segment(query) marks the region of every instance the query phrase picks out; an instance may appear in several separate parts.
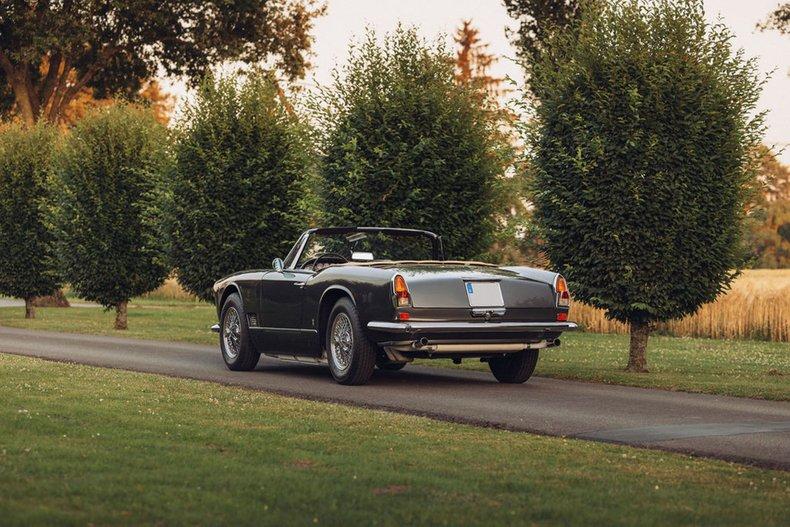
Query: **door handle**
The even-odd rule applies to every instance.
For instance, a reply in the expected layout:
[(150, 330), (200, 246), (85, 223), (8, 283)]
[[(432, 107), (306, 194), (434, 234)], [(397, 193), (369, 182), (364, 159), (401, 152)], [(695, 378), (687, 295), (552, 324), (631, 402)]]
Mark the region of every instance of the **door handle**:
[(305, 282), (293, 282), (293, 285), (301, 288), (305, 286)]

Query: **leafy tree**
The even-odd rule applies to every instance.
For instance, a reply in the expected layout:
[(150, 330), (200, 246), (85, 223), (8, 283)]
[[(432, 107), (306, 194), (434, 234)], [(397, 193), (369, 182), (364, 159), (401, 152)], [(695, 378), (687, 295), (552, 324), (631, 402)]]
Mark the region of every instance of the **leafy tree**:
[(746, 236), (747, 244), (753, 257), (753, 266), (760, 268), (790, 268), (790, 241), (783, 234), (790, 226), (790, 168), (782, 164), (768, 147), (760, 145), (756, 152), (759, 162), (759, 169), (756, 177), (749, 186), (750, 193), (747, 207)]
[(288, 109), (286, 101), (280, 97), (278, 85), (271, 75), (255, 72), (241, 85), (233, 78), (204, 82), (194, 103), (189, 106), (181, 123), (173, 185), (172, 226), (173, 261), (182, 287), (205, 300), (212, 300), (212, 284), (223, 276), (243, 269), (267, 267), (274, 257), (284, 257), (307, 223), (309, 191), (307, 181), (314, 169), (305, 126)]
[(54, 122), (59, 119), (71, 100), (85, 87), (93, 88), (95, 97), (101, 99), (114, 95), (130, 95), (138, 92), (144, 79), (152, 79), (160, 70), (170, 75), (184, 75), (192, 79), (202, 78), (210, 65), (229, 60), (253, 63), (269, 60), (290, 78), (302, 77), (307, 65), (306, 57), (312, 42), (310, 34), (313, 20), (323, 13), (323, 7), (316, 7), (312, 0), (129, 0), (43, 1), (10, 0), (0, 3), (0, 83), (7, 84), (13, 92), (17, 108), (24, 121), (30, 124), (42, 117)]
[(534, 171), (536, 216), (543, 230), (549, 259), (570, 279), (576, 299), (607, 310), (608, 317), (631, 324), (629, 371), (646, 371), (645, 350), (652, 323), (693, 314), (702, 304), (714, 300), (733, 280), (744, 256), (741, 238), (747, 184), (755, 178), (756, 150), (762, 131), (762, 114), (753, 115), (762, 84), (756, 77), (756, 64), (731, 48), (731, 34), (723, 25), (706, 23), (701, 1), (627, 0), (584, 10), (578, 32), (564, 32), (552, 38), (542, 59), (531, 67), (532, 82), (539, 99), (526, 137), (530, 147), (529, 168)]
[(312, 104), (323, 133), (319, 141), (322, 151), (322, 191), (326, 225), (379, 225), (430, 229), (444, 236), (445, 250), (450, 257), (476, 257), (486, 252), (492, 237), (495, 190), (508, 146), (496, 128), (499, 121), (475, 87), (455, 82), (453, 58), (441, 47), (431, 47), (411, 29), (398, 28), (379, 45), (372, 31), (361, 44), (351, 48), (348, 63), (335, 73), (335, 81), (322, 89)]
[(79, 122), (65, 141), (58, 165), (60, 204), (57, 215), (58, 235), (64, 277), (78, 296), (116, 309), (115, 329), (127, 329), (127, 300), (157, 288), (168, 274), (167, 249), (159, 224), (164, 179), (169, 163), (168, 131), (158, 122), (150, 110), (120, 103), (91, 112)]
[[(174, 98), (161, 88), (159, 81), (153, 80), (145, 83), (137, 95), (129, 100), (142, 106), (151, 106), (158, 121), (166, 126), (169, 122), (170, 114), (174, 105)], [(62, 111), (60, 121), (64, 126), (72, 126), (87, 114), (96, 108), (111, 106), (117, 102), (114, 98), (97, 99), (92, 88), (84, 87)]]
[(786, 34), (790, 33), (790, 1), (777, 6), (777, 7), (762, 24), (758, 24), (758, 28), (763, 31), (768, 30), (777, 30), (782, 34)]
[(518, 57), (526, 63), (532, 63), (539, 60), (547, 43), (555, 32), (572, 26), (578, 19), (581, 12), (579, 0), (503, 0), (509, 16), (519, 22), (519, 27), (513, 36), (513, 43), (516, 47)]
[(790, 268), (790, 240), (788, 236), (790, 229), (790, 200), (779, 200), (774, 202), (767, 203), (755, 211), (747, 220), (747, 231), (746, 236), (747, 244), (753, 257), (753, 266), (759, 268)]
[(18, 124), (11, 124), (0, 130), (0, 294), (25, 299), (26, 318), (35, 318), (33, 298), (40, 295), (49, 295), (60, 286), (55, 253), (54, 235), (48, 224), (48, 210), (51, 206), (50, 183), (53, 150), (57, 139), (57, 131), (43, 124), (27, 129)]

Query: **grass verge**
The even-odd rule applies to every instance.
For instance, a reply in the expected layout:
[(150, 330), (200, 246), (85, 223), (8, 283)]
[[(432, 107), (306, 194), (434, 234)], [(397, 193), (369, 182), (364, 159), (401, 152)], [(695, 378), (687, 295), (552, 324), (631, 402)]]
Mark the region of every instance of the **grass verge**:
[[(627, 335), (600, 334), (578, 332), (563, 335), (561, 347), (542, 351), (535, 375), (541, 376), (672, 390), (790, 401), (790, 344), (749, 340), (726, 340), (657, 336), (649, 338), (647, 355), (650, 369), (648, 374), (625, 372), (629, 341)], [(458, 366), (442, 360), (441, 365), (488, 371), (487, 365), (471, 359)], [(430, 365), (433, 361), (418, 361)]]
[[(790, 401), (790, 343), (744, 340), (724, 340), (652, 336), (647, 347), (651, 374), (636, 374), (623, 371), (627, 357), (628, 337), (623, 335), (584, 333), (565, 333), (562, 346), (542, 353), (536, 374), (549, 377), (675, 390)], [(0, 308), (0, 325), (13, 327), (208, 344), (216, 344), (217, 338), (208, 328), (217, 321), (214, 307), (203, 303), (181, 302), (160, 303), (149, 300), (136, 300), (129, 307), (129, 331), (121, 332), (112, 329), (114, 313), (98, 308), (38, 308), (38, 319), (26, 320), (22, 308)], [(458, 367), (487, 371), (487, 366), (475, 360), (468, 360)], [(419, 361), (434, 366), (454, 367), (448, 360)]]
[(0, 494), (0, 516), (4, 525), (60, 524), (273, 525), (406, 525), (576, 524), (581, 525), (782, 525), (790, 502), (787, 473), (674, 454), (452, 424), (416, 417), (307, 401), (202, 382), (0, 355)]

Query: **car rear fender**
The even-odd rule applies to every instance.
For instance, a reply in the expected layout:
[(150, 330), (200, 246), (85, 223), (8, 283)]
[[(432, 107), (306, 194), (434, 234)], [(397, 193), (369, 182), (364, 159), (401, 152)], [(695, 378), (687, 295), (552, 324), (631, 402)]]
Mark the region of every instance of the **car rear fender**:
[(325, 290), (322, 294), (319, 303), (318, 311), (316, 319), (318, 332), (319, 346), (323, 347), (329, 315), (335, 303), (341, 298), (348, 297), (356, 307), (357, 303), (353, 294), (348, 288), (342, 285), (332, 285)]

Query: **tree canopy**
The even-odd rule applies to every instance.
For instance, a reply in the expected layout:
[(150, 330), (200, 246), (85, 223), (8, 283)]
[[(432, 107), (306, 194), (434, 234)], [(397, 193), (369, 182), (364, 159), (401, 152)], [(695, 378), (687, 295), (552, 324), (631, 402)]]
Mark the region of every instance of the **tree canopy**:
[(169, 271), (166, 240), (161, 229), (159, 209), (164, 199), (164, 178), (169, 166), (169, 142), (166, 128), (156, 121), (152, 111), (120, 103), (109, 107), (95, 110), (79, 121), (67, 137), (59, 157), (57, 187), (60, 194), (56, 220), (61, 262), (64, 278), (79, 297), (117, 309), (116, 329), (126, 329), (126, 305), (128, 300), (156, 288), (163, 282)]
[(52, 185), (50, 181), (57, 131), (42, 123), (27, 130), (19, 124), (12, 124), (0, 129), (0, 294), (26, 299), (26, 317), (35, 317), (32, 301), (34, 297), (51, 294), (60, 286), (54, 236), (50, 226), (49, 213), (52, 203)]
[(533, 90), (539, 99), (533, 106), (535, 120), (528, 129), (529, 165), (534, 177), (536, 214), (551, 262), (570, 279), (575, 298), (606, 310), (609, 317), (632, 324), (630, 369), (640, 371), (645, 369), (644, 352), (651, 323), (689, 315), (727, 289), (743, 262), (742, 225), (748, 184), (755, 178), (757, 148), (763, 130), (762, 115), (754, 111), (761, 87), (755, 62), (732, 49), (731, 33), (721, 25), (706, 22), (701, 2), (689, 0), (626, 0), (584, 10), (578, 30), (553, 36), (541, 60), (531, 67)]
[(777, 7), (774, 11), (770, 13), (767, 19), (762, 23), (757, 25), (760, 30), (776, 30), (783, 34), (787, 34), (790, 33), (790, 1), (777, 6)]
[(446, 254), (451, 257), (480, 257), (489, 247), (492, 239), (495, 192), (509, 146), (497, 129), (500, 115), (492, 112), (477, 86), (456, 82), (453, 57), (441, 47), (432, 46), (419, 38), (414, 30), (400, 27), (379, 43), (374, 33), (369, 33), (364, 41), (352, 47), (346, 65), (335, 72), (335, 82), (323, 88), (313, 104), (321, 132), (320, 140), (323, 207), (326, 225), (378, 225), (428, 229), (444, 236)]
[(580, 0), (504, 0), (504, 4), (509, 15), (518, 22), (519, 26), (513, 37), (513, 43), (517, 49), (517, 55), (522, 61), (529, 63), (538, 61), (548, 41), (557, 30), (565, 29), (573, 25), (580, 15)]
[(213, 282), (226, 275), (243, 269), (267, 267), (274, 257), (284, 257), (307, 224), (310, 191), (307, 182), (314, 171), (312, 153), (304, 124), (290, 111), (271, 75), (255, 72), (241, 83), (234, 77), (205, 81), (179, 124), (179, 140), (176, 150), (176, 163), (172, 181), (171, 231), (172, 235), (172, 260), (182, 287), (205, 300), (211, 301)]
[(308, 63), (307, 57), (312, 43), (311, 31), (313, 20), (324, 11), (311, 0), (129, 0), (42, 1), (9, 0), (0, 3), (0, 82), (11, 87), (18, 112), (27, 123), (34, 123), (40, 116), (55, 122), (70, 101), (85, 87), (93, 88), (96, 98), (138, 93), (144, 80), (153, 78), (159, 73), (196, 80), (201, 78), (211, 65), (231, 60), (255, 63), (267, 61), (291, 79), (303, 76)]

